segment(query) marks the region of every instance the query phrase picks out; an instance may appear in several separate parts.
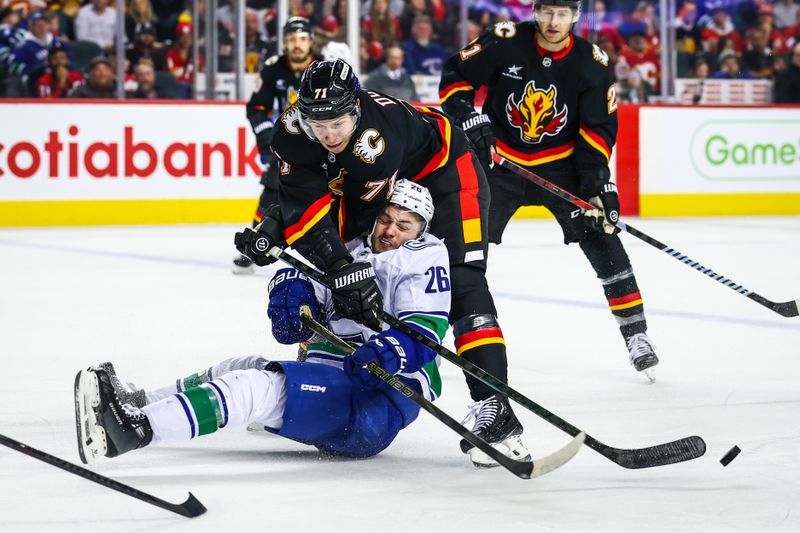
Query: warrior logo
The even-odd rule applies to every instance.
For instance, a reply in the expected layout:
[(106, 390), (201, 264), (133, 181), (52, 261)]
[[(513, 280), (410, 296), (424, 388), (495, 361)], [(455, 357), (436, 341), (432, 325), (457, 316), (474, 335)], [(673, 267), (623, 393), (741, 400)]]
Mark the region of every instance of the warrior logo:
[(557, 107), (557, 89), (552, 83), (547, 90), (538, 89), (533, 81), (529, 81), (525, 88), (523, 96), (519, 101), (515, 101), (513, 93), (509, 95), (506, 107), (506, 115), (511, 125), (519, 129), (521, 138), (525, 143), (538, 144), (546, 136), (555, 136), (561, 131), (566, 123), (568, 112), (566, 104), (559, 111)]
[(364, 131), (356, 143), (354, 147), (353, 153), (366, 163), (374, 163), (376, 158), (383, 153), (385, 146), (385, 141), (377, 130), (371, 128)]

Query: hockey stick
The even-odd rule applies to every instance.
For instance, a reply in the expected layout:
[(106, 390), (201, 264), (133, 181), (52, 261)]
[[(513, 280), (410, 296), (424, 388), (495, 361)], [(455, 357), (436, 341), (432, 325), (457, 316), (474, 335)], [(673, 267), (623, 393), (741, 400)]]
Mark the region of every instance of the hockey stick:
[[(467, 360), (462, 358), (438, 343), (376, 306), (373, 311), (380, 320), (403, 332), (495, 390), (511, 399), (563, 431), (575, 437), (583, 431), (520, 393), (502, 381)], [(706, 445), (700, 436), (692, 436), (646, 448), (624, 449), (609, 446), (586, 434), (584, 444), (621, 466), (629, 469), (648, 468), (691, 460), (700, 457), (705, 453)], [(285, 253), (278, 247), (274, 247), (267, 252), (274, 257), (279, 258), (310, 278), (324, 285), (319, 273), (294, 257)]]
[[(396, 376), (389, 373), (375, 362), (371, 361), (367, 366), (369, 372), (373, 374), (428, 412), (473, 445), (491, 457), (501, 465), (522, 479), (528, 479), (546, 474), (562, 466), (570, 460), (578, 453), (586, 435), (581, 432), (566, 445), (549, 456), (537, 459), (532, 462), (515, 460), (507, 456), (484, 440), (468, 430), (422, 395), (407, 385)], [(341, 350), (349, 354), (353, 352), (354, 348), (314, 319), (308, 307), (302, 306), (300, 312), (301, 321), (309, 328)]]
[[(726, 277), (715, 272), (674, 249), (618, 219), (615, 225), (619, 229), (625, 231), (676, 259), (739, 293), (785, 317), (795, 317), (800, 315), (800, 299), (780, 303), (769, 300), (758, 294), (745, 288)], [(495, 153), (493, 157), (494, 162), (580, 208), (582, 213), (588, 210), (596, 209), (597, 207), (588, 202), (561, 188), (535, 173)]]
[(166, 510), (191, 518), (199, 516), (207, 511), (206, 507), (190, 492), (187, 500), (180, 504), (173, 504), (112, 479), (39, 450), (0, 434), (0, 444), (1, 444), (27, 455), (78, 476)]

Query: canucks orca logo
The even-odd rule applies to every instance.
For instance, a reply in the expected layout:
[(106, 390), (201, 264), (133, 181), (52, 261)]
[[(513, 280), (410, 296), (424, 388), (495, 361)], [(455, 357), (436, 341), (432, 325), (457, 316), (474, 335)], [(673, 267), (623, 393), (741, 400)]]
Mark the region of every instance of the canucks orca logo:
[(566, 123), (568, 114), (568, 110), (566, 104), (559, 110), (557, 106), (557, 89), (552, 83), (547, 90), (538, 89), (534, 81), (527, 82), (527, 84), (519, 101), (515, 101), (513, 93), (509, 95), (506, 106), (506, 113), (509, 123), (520, 131), (520, 136), (523, 141), (530, 144), (539, 144), (545, 136), (555, 136), (562, 130)]
[(370, 164), (375, 162), (376, 158), (382, 154), (385, 148), (385, 141), (377, 130), (370, 128), (362, 133), (354, 147), (353, 153), (366, 163)]

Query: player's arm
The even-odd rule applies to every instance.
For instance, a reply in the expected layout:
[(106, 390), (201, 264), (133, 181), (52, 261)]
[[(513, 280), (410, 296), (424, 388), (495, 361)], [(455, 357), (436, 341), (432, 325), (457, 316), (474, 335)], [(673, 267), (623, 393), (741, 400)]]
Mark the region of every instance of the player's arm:
[(608, 233), (618, 231), (614, 227), (619, 215), (619, 201), (615, 184), (610, 182), (609, 162), (617, 133), (617, 98), (616, 87), (611, 77), (607, 55), (595, 45), (592, 45), (592, 59), (588, 73), (589, 85), (579, 96), (579, 134), (576, 142), (575, 155), (576, 166), (580, 180), (580, 193), (601, 209), (586, 213), (596, 230)]
[(262, 162), (269, 156), (271, 140), (274, 126), (273, 117), (273, 112), (275, 96), (276, 69), (274, 65), (278, 56), (274, 56), (265, 61), (258, 80), (259, 85), (246, 105), (246, 112), (248, 120), (255, 135)]
[[(447, 250), (441, 243), (426, 245), (416, 241), (411, 241), (396, 251), (388, 288), (393, 294), (393, 307), (385, 310), (402, 320), (410, 326), (438, 343), (442, 342), (448, 327), (448, 316), (451, 294)], [(396, 328), (390, 328), (374, 336), (344, 361), (344, 370), (351, 378), (367, 386), (374, 386), (376, 382), (363, 367), (374, 360), (391, 374), (403, 373), (410, 374), (419, 371), (423, 366), (435, 359), (437, 353)]]

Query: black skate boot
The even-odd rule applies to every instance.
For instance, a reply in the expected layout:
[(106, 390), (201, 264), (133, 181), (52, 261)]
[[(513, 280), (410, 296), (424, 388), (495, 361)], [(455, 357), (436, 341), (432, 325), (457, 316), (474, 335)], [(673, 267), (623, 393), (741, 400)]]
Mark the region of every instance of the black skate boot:
[(108, 372), (100, 366), (89, 368), (78, 373), (75, 380), (75, 403), (79, 458), (85, 464), (93, 463), (100, 455), (111, 458), (148, 445), (152, 439), (153, 433), (147, 417), (137, 407), (121, 402), (120, 397), (125, 392), (117, 390)]
[(637, 333), (626, 338), (626, 345), (628, 349), (631, 363), (634, 367), (636, 371), (643, 372), (652, 384), (656, 381), (654, 367), (660, 362), (655, 352), (655, 347), (646, 333)]
[(255, 271), (255, 267), (253, 261), (245, 255), (240, 255), (233, 260), (233, 264), (232, 271), (233, 274), (253, 274)]
[[(531, 455), (520, 439), (524, 429), (513, 412), (506, 397), (495, 395), (484, 400), (472, 403), (469, 407), (470, 411), (465, 419), (460, 423), (465, 424), (474, 417), (475, 423), (471, 431), (494, 447), (513, 459), (531, 461)], [(498, 466), (497, 462), (482, 451), (462, 439), (460, 443), (462, 452), (469, 454), (474, 466), (481, 468), (489, 468)]]
[(135, 407), (140, 408), (146, 406), (146, 398), (144, 389), (138, 389), (131, 383), (124, 383), (119, 379), (111, 362), (104, 362), (98, 366), (107, 373), (114, 389), (119, 399), (121, 404), (129, 404)]

